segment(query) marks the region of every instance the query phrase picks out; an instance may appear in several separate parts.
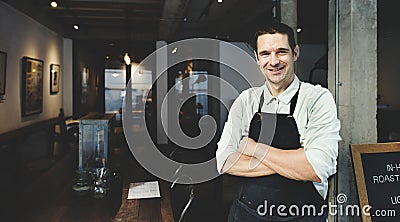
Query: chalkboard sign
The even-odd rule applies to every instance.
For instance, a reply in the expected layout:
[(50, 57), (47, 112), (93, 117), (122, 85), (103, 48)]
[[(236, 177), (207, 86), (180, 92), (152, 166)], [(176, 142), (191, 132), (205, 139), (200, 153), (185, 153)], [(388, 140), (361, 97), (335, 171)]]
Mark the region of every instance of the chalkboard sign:
[(400, 143), (380, 143), (378, 144), (354, 144), (350, 145), (352, 156), (360, 204), (360, 210), (364, 207), (370, 206), (369, 215), (364, 213), (361, 210), (362, 222), (386, 222), (400, 221)]

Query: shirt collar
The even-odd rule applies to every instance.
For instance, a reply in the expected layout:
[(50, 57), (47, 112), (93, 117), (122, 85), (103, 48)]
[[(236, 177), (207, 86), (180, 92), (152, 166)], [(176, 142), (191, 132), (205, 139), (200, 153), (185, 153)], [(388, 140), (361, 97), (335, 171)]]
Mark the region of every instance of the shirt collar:
[(272, 96), (272, 95), (268, 89), (267, 84), (266, 82), (264, 85), (264, 100), (266, 104), (267, 104), (271, 103), (276, 97), (278, 100), (278, 101), (282, 102), (286, 105), (288, 105), (293, 97), (296, 93), (299, 87), (300, 82), (296, 75), (295, 74), (294, 79), (287, 89), (277, 97)]

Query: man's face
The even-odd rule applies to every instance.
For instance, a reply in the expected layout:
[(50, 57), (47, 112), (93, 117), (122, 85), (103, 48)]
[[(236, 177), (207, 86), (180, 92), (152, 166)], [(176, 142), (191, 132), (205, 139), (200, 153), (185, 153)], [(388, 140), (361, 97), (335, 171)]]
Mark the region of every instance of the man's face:
[(257, 62), (261, 70), (265, 76), (269, 83), (278, 86), (285, 87), (289, 85), (292, 81), (294, 77), (294, 63), (298, 57), (298, 45), (295, 48), (293, 53), (288, 42), (288, 37), (286, 34), (276, 33), (274, 34), (265, 34), (258, 37), (257, 42), (257, 50), (256, 54)]

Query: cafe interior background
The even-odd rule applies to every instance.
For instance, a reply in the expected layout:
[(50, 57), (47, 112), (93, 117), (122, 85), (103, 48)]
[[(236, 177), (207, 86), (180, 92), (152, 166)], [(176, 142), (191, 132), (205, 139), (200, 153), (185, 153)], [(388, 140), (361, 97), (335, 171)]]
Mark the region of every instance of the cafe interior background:
[[(295, 28), (301, 55), (296, 66), (296, 73), (301, 80), (327, 87), (335, 97), (342, 126), (338, 171), (332, 178), (330, 196), (333, 200), (338, 193), (346, 193), (350, 202), (358, 202), (349, 144), (360, 143), (393, 142), (400, 140), (400, 103), (396, 87), (400, 80), (397, 72), (397, 55), (400, 50), (400, 29), (395, 20), (399, 3), (395, 0), (366, 1), (358, 0), (203, 0), (58, 0), (55, 8), (46, 0), (2, 0), (0, 4), (0, 165), (2, 170), (0, 218), (24, 221), (45, 220), (59, 221), (91, 215), (87, 220), (106, 221), (113, 220), (125, 201), (120, 198), (115, 205), (104, 205), (105, 197), (94, 198), (75, 194), (72, 189), (82, 177), (80, 170), (91, 164), (107, 165), (113, 175), (113, 188), (122, 187), (133, 180), (159, 180), (136, 162), (125, 141), (121, 116), (127, 78), (146, 58), (159, 48), (178, 41), (193, 38), (210, 38), (231, 43), (253, 56), (251, 42), (255, 30), (273, 20), (284, 22)], [(260, 78), (249, 76), (249, 82), (227, 65), (205, 60), (188, 60), (168, 68), (166, 78), (154, 84), (156, 70), (143, 69), (132, 85), (132, 110), (138, 115), (134, 118), (146, 118), (149, 133), (159, 149), (165, 156), (184, 163), (196, 163), (214, 158), (217, 143), (230, 106), (235, 97), (220, 90), (220, 101), (204, 94), (218, 86), (207, 81), (213, 75), (230, 83), (239, 91), (260, 83)], [(175, 221), (199, 221), (224, 221), (234, 192), (235, 180), (226, 175), (192, 186), (186, 185), (168, 186), (169, 200)], [(218, 130), (208, 145), (197, 151), (183, 149), (167, 138), (160, 124), (160, 109), (163, 93), (175, 87), (178, 101), (186, 92), (194, 96), (179, 109), (180, 126), (187, 135), (194, 137), (199, 134), (198, 121), (204, 115), (213, 116)], [(95, 164), (84, 158), (82, 131), (86, 119), (94, 118), (94, 124), (103, 124), (101, 131), (89, 121), (87, 131), (93, 130), (93, 137), (103, 137), (103, 155)], [(158, 56), (165, 62), (181, 49), (167, 47), (167, 53)], [(221, 48), (211, 48), (210, 52), (222, 57), (224, 52)], [(358, 217), (341, 219), (335, 216), (338, 221), (360, 221)], [(193, 77), (186, 85), (180, 81), (188, 77)], [(71, 203), (80, 203), (81, 211)], [(125, 63), (128, 55), (131, 64)], [(186, 205), (192, 196), (191, 204)]]

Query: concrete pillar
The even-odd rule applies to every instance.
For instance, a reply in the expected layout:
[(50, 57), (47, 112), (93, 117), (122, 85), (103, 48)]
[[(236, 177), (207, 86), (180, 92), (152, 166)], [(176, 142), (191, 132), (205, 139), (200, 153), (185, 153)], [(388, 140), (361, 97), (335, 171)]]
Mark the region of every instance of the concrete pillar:
[(281, 22), (286, 24), (290, 26), (295, 32), (295, 37), (297, 43), (297, 31), (296, 33), (297, 27), (297, 0), (281, 0), (280, 3), (280, 8)]
[[(336, 1), (332, 0), (328, 2), (328, 61), (328, 69), (327, 84), (328, 88), (336, 100), (336, 89), (335, 91), (337, 81), (336, 78), (335, 68), (336, 64), (336, 50), (335, 46), (336, 26), (335, 27), (336, 13), (335, 7)], [(336, 199), (338, 176), (336, 175), (329, 180), (328, 203), (336, 205)], [(335, 222), (335, 215), (328, 215), (328, 222)]]
[[(294, 31), (294, 36), (296, 43), (298, 43), (297, 38), (297, 31), (296, 33), (297, 27), (297, 0), (281, 0), (280, 3), (281, 3), (280, 8), (281, 22), (286, 24), (291, 27)], [(295, 69), (295, 73), (298, 71), (297, 64), (296, 62), (294, 67)], [(301, 54), (301, 50), (300, 48), (300, 52)]]
[[(376, 105), (377, 93), (377, 0), (332, 0), (329, 2), (328, 61), (328, 87), (334, 94), (337, 101), (339, 118), (341, 121), (341, 132), (342, 140), (339, 145), (338, 173), (337, 178), (337, 194), (341, 193), (347, 195), (347, 202), (343, 204), (358, 204), (358, 199), (350, 151), (349, 144), (368, 143), (375, 143), (377, 139)], [(338, 215), (338, 221), (360, 221), (359, 217), (347, 215)], [(338, 11), (335, 10), (338, 5)]]

